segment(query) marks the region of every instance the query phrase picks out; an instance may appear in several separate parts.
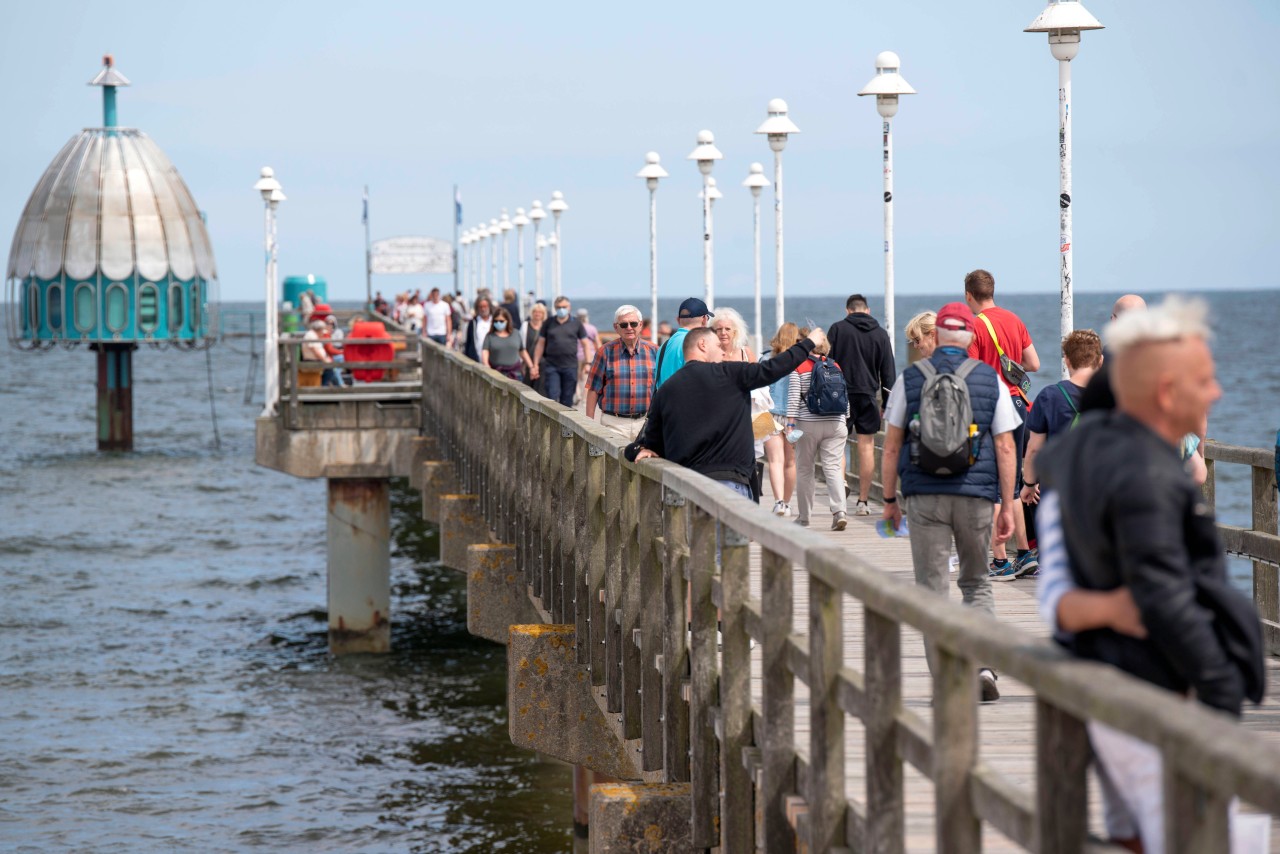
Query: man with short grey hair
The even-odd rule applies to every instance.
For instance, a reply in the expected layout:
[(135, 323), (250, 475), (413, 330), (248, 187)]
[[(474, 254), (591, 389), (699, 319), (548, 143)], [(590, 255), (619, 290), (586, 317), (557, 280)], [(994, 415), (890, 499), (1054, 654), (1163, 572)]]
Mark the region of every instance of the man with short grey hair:
[(598, 406), (601, 424), (634, 441), (644, 422), (655, 379), (657, 346), (640, 337), (641, 313), (634, 305), (623, 305), (615, 311), (614, 329), (619, 337), (600, 347), (591, 365), (586, 384), (585, 412), (593, 420)]

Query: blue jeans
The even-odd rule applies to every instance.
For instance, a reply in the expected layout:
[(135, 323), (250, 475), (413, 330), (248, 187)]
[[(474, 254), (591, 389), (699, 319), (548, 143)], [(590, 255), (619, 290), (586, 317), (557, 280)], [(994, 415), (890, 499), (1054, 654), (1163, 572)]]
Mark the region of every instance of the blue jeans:
[(446, 335), (427, 335), (426, 337), (438, 344), (442, 345), (442, 346), (446, 345), (447, 337)]
[(715, 481), (721, 484), (740, 495), (749, 499), (753, 499), (750, 487), (744, 484), (728, 480)]
[(545, 380), (545, 395), (550, 399), (555, 400), (568, 407), (572, 407), (577, 384), (577, 366), (560, 367), (547, 364), (543, 373)]

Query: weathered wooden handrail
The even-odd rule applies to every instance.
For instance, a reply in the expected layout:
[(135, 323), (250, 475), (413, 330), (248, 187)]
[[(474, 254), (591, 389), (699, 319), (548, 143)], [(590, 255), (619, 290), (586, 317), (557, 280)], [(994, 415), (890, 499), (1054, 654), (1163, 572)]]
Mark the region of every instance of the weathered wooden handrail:
[[(462, 490), (476, 494), (496, 536), (513, 544), (531, 594), (549, 621), (575, 625), (577, 654), (626, 738), (639, 738), (638, 767), (692, 786), (692, 847), (734, 851), (793, 849), (798, 839), (817, 852), (845, 846), (870, 851), (904, 851), (904, 760), (935, 782), (938, 847), (953, 851), (978, 851), (984, 820), (1030, 851), (1079, 852), (1087, 841), (1087, 720), (1104, 723), (1159, 747), (1166, 767), (1168, 849), (1177, 852), (1227, 850), (1227, 804), (1235, 796), (1271, 813), (1280, 812), (1280, 750), (1220, 714), (1104, 666), (1070, 659), (1049, 642), (901, 583), (813, 531), (798, 528), (690, 470), (662, 461), (627, 463), (621, 437), (454, 352), (423, 342), (423, 423), (456, 468)], [(978, 752), (975, 668), (980, 661), (1029, 686), (1036, 701), (1037, 782), (1034, 795), (982, 763)], [(937, 652), (932, 727), (902, 705), (902, 627), (917, 629)], [(864, 798), (845, 798), (845, 716), (858, 718), (865, 729), (867, 774)], [(861, 603), (865, 614), (865, 658), (860, 672), (842, 657), (842, 605), (846, 595)], [(810, 737), (807, 759), (795, 749), (795, 679), (809, 686)], [(793, 632), (793, 567), (802, 567), (809, 586), (807, 634)], [(755, 712), (750, 691), (750, 637), (762, 645), (763, 701)], [(763, 592), (757, 600), (748, 591), (748, 540), (761, 550)], [(723, 653), (716, 646), (716, 606), (721, 610)]]

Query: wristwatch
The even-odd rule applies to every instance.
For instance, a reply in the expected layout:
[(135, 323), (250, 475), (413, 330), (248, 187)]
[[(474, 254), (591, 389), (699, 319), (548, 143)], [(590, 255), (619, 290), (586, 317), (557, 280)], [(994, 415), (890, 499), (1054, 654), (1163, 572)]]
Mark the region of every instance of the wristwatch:
[(888, 504), (892, 504), (897, 503), (897, 497), (887, 497), (883, 499), (883, 503)]

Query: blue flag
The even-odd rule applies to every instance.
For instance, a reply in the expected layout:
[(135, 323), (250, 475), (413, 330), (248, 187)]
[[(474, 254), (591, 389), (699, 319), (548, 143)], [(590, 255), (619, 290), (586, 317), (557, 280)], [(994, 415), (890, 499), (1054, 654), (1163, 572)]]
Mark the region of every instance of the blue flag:
[(364, 189), (362, 215), (362, 224), (367, 225), (369, 220), (369, 202), (368, 189), (366, 185)]
[(461, 225), (463, 221), (463, 211), (460, 191), (455, 185), (455, 220), (456, 224)]

